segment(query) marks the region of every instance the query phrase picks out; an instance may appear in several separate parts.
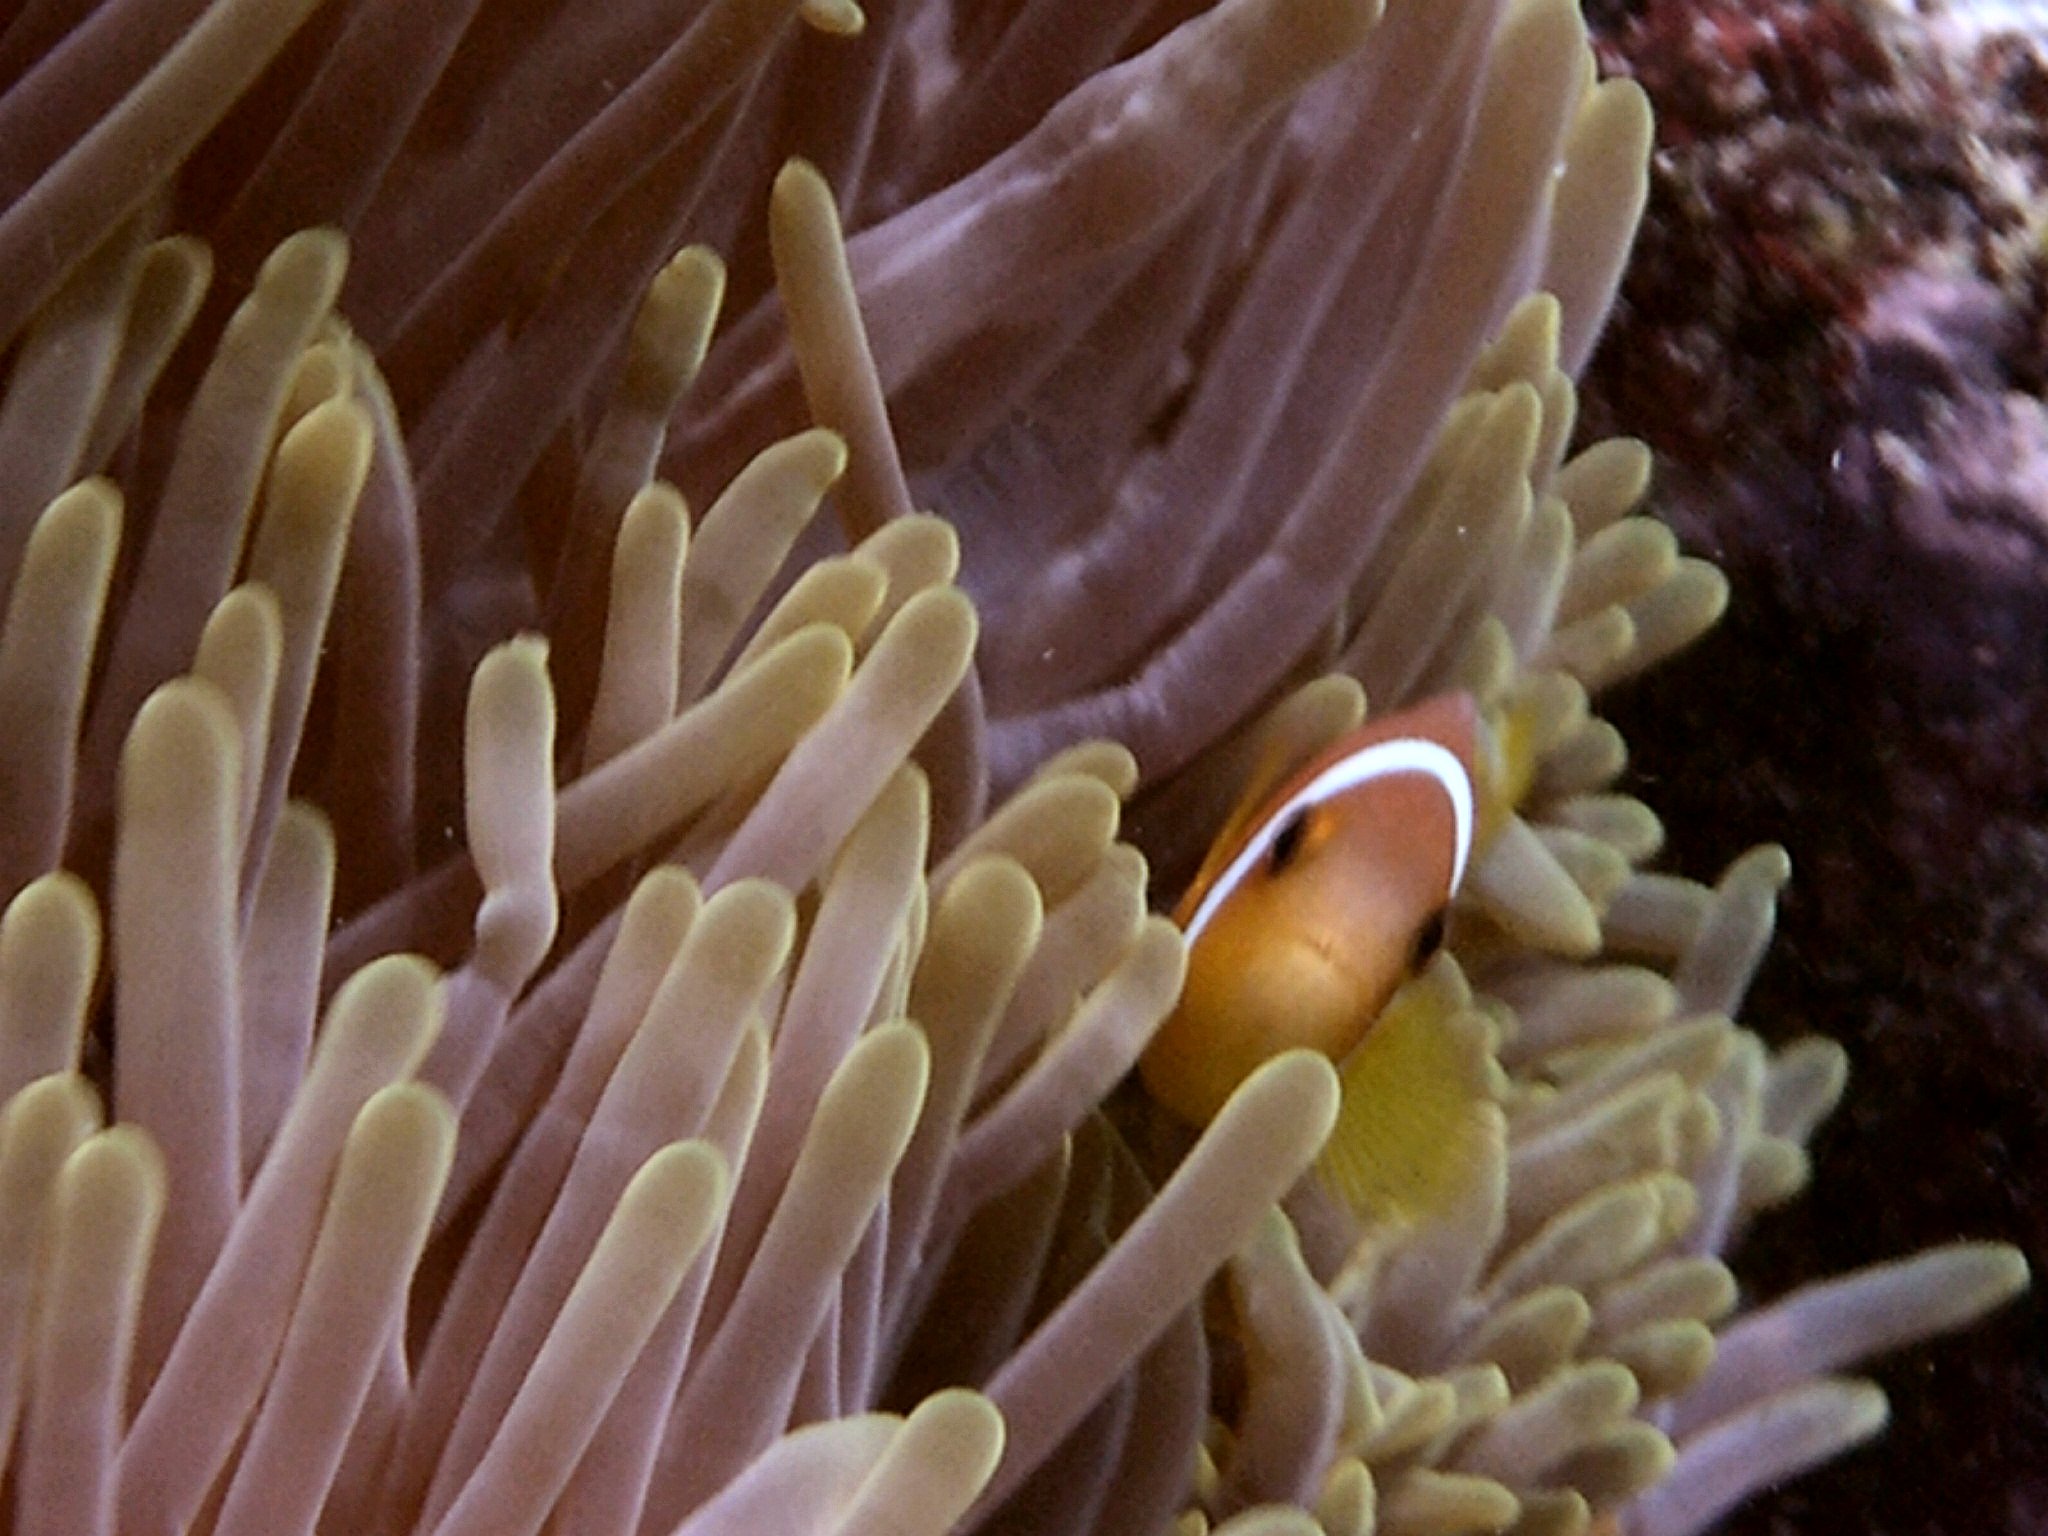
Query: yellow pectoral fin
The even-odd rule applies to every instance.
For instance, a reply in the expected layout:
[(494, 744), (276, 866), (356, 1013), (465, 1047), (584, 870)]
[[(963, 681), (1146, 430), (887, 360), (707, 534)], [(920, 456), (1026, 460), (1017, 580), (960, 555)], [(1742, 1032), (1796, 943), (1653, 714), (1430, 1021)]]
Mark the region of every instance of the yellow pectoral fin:
[(1397, 993), (1360, 1044), (1339, 1066), (1342, 1092), (1337, 1122), (1317, 1168), (1326, 1184), (1366, 1226), (1411, 1226), (1451, 1210), (1484, 1178), (1501, 1155), (1489, 1023), (1470, 1008), (1470, 996), (1455, 968), (1446, 958)]

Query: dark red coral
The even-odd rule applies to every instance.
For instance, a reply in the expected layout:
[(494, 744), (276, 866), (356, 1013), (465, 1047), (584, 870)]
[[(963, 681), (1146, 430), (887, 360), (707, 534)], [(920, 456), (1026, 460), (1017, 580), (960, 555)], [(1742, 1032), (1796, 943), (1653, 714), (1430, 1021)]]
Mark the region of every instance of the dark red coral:
[[(1606, 67), (1636, 75), (1659, 109), (1658, 149), (1643, 241), (1584, 397), (1593, 430), (1635, 432), (1659, 449), (1665, 514), (1727, 567), (1735, 596), (1720, 634), (1614, 702), (1641, 777), (1652, 781), (1682, 868), (1708, 872), (1760, 837), (1791, 846), (1796, 878), (1749, 1011), (1763, 1030), (1825, 1028), (1849, 1045), (1856, 1075), (1848, 1103), (1817, 1143), (1814, 1200), (1763, 1224), (1742, 1257), (1743, 1273), (1763, 1296), (1903, 1248), (1977, 1231), (2011, 1238), (2048, 1266), (2048, 504), (2048, 306), (2037, 214), (2048, 179), (2048, 60), (2037, 40), (2013, 36), (1961, 51), (1941, 43), (1940, 23), (1846, 0), (1605, 0), (1590, 6)], [(2048, 1521), (2048, 1307), (2037, 1299), (1977, 1335), (1917, 1352), (1885, 1373), (1897, 1422), (1879, 1445), (1743, 1511), (1731, 1525), (1745, 1536), (2040, 1532)]]
[(2038, 264), (2022, 239), (2030, 209), (2004, 172), (2013, 159), (2039, 161), (2041, 128), (2025, 104), (2048, 89), (2034, 51), (2020, 46), (1966, 68), (1931, 47), (1911, 25), (1873, 7), (1836, 0), (1642, 0), (1592, 6), (1603, 69), (1636, 77), (1655, 101), (1659, 124), (1647, 218), (1612, 327), (1587, 381), (1597, 406), (1680, 461), (1713, 460), (1760, 430), (1798, 455), (1813, 452), (1840, 422), (1837, 402), (1854, 366), (1855, 331), (1883, 274), (1914, 263), (1932, 248), (1954, 248), (1978, 271), (2000, 282), (2023, 282)]

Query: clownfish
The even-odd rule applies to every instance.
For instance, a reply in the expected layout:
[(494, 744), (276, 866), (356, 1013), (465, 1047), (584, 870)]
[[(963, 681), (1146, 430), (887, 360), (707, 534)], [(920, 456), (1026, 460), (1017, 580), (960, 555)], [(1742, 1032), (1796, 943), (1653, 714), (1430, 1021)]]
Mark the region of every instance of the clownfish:
[(1430, 964), (1443, 941), (1445, 918), (1480, 837), (1480, 716), (1469, 695), (1445, 695), (1369, 723), (1330, 744), (1265, 794), (1257, 784), (1228, 821), (1174, 913), (1189, 949), (1182, 999), (1140, 1058), (1140, 1078), (1151, 1096), (1183, 1122), (1206, 1125), (1244, 1078), (1271, 1056), (1302, 1045), (1321, 1051), (1339, 1067), (1344, 1103), (1320, 1167), (1327, 1184), (1367, 1222), (1410, 1219), (1454, 1197), (1475, 1150), (1468, 1138), (1485, 1135), (1498, 1116), (1448, 1023), (1470, 1005), (1454, 964)]

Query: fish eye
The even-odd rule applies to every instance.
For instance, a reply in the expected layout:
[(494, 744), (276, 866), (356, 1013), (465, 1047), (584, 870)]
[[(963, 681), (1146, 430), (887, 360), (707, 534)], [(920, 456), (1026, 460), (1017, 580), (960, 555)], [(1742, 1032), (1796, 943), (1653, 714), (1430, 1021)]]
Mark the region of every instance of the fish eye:
[(1276, 831), (1269, 848), (1268, 861), (1269, 873), (1278, 875), (1290, 867), (1300, 852), (1306, 827), (1307, 812), (1298, 810), (1286, 819)]
[(1411, 969), (1418, 971), (1434, 958), (1443, 945), (1446, 933), (1446, 919), (1444, 911), (1440, 910), (1430, 916), (1422, 925), (1416, 935), (1410, 959)]

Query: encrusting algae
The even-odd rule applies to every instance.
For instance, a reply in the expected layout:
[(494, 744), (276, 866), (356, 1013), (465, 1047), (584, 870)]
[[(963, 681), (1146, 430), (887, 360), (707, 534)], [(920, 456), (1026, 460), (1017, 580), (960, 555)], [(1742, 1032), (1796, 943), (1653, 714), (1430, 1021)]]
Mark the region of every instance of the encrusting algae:
[[(1114, 6), (518, 4), (21, 3), (0, 12), (0, 322), (9, 368), (0, 414), (0, 890), (0, 1413), (14, 1533), (1218, 1532), (1685, 1536), (1754, 1490), (1876, 1431), (1882, 1395), (1836, 1373), (1875, 1351), (1969, 1321), (2025, 1284), (2012, 1249), (1960, 1244), (1746, 1310), (1723, 1257), (1754, 1214), (1799, 1193), (1807, 1138), (1844, 1087), (1843, 1053), (1815, 1040), (1773, 1053), (1731, 1019), (1768, 937), (1785, 858), (1759, 849), (1711, 888), (1649, 870), (1661, 836), (1591, 698), (1710, 626), (1725, 587), (1641, 513), (1648, 454), (1619, 440), (1571, 451), (1574, 390), (1641, 204), (1648, 110), (1633, 85), (1597, 82), (1571, 0)], [(1257, 1065), (1196, 1135), (1121, 1085), (1181, 996), (1185, 943), (1162, 916), (1243, 791), (1382, 713), (1453, 689), (1471, 696), (1488, 746), (1478, 836), (1437, 957), (1365, 1037), (1469, 1128), (1447, 1177), (1420, 1133), (1311, 1049)], [(1373, 1177), (1419, 1196), (1364, 1224), (1309, 1171), (1365, 1121)]]

